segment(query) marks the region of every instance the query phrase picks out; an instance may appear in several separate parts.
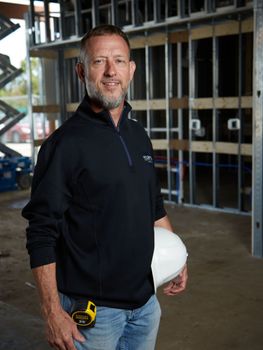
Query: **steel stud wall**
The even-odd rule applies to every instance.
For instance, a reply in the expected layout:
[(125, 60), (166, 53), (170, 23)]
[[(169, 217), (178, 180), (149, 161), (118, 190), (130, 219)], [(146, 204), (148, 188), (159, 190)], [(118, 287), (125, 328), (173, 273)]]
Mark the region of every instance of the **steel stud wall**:
[(253, 162), (253, 200), (252, 229), (253, 240), (252, 241), (252, 254), (258, 257), (263, 257), (263, 227), (262, 229), (263, 221), (263, 184), (262, 180), (263, 170), (263, 133), (262, 129), (263, 119), (263, 0), (256, 0), (255, 5), (254, 14), (255, 18), (254, 23), (254, 43), (255, 41), (254, 50), (254, 86), (253, 93), (254, 107), (253, 112), (254, 116), (253, 135), (253, 149), (254, 153)]
[[(261, 90), (255, 84), (261, 84), (252, 73), (253, 56), (257, 69), (262, 70), (259, 62), (262, 62), (258, 33), (254, 35), (254, 42), (258, 42), (257, 49), (253, 48), (253, 22), (259, 28), (262, 11), (261, 1), (255, 2), (255, 11), (252, 1), (217, 1), (213, 0), (199, 1), (171, 1), (167, 0), (143, 1), (136, 0), (106, 1), (93, 0), (85, 2), (78, 0), (71, 2), (59, 1), (58, 12), (54, 11), (50, 5), (51, 1), (44, 0), (42, 13), (36, 12), (34, 0), (31, 0), (31, 10), (28, 23), (30, 31), (30, 44), (29, 55), (49, 57), (59, 68), (59, 97), (55, 109), (61, 111), (60, 122), (71, 116), (84, 93), (83, 88), (75, 78), (74, 66), (77, 61), (79, 39), (89, 28), (100, 23), (112, 23), (123, 27), (131, 41), (132, 52), (137, 64), (137, 72), (129, 92), (129, 99), (133, 107), (132, 117), (142, 123), (151, 138), (155, 152), (157, 170), (160, 177), (163, 195), (168, 202), (244, 214), (251, 214), (253, 196), (254, 228), (254, 255), (262, 255), (262, 198), (258, 195), (263, 191), (259, 186), (262, 176), (262, 167), (256, 166), (252, 161), (252, 108), (255, 103), (254, 118), (262, 124), (260, 113), (260, 100), (256, 99), (255, 92)], [(54, 110), (49, 106), (33, 106), (33, 113), (40, 110), (48, 116)], [(257, 155), (262, 145), (258, 144), (259, 135), (254, 134), (254, 151), (257, 146)], [(254, 164), (254, 188), (252, 188), (252, 163)], [(252, 104), (252, 90), (254, 91), (254, 99)], [(255, 85), (252, 89), (253, 76)]]

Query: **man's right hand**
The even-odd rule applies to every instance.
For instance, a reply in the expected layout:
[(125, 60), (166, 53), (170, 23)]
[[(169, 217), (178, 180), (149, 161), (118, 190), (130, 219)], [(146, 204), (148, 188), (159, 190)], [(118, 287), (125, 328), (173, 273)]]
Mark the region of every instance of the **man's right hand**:
[(62, 309), (62, 308), (55, 313), (54, 312), (44, 315), (46, 323), (46, 333), (47, 339), (51, 347), (52, 347), (58, 350), (76, 350), (76, 348), (73, 341), (74, 339), (80, 342), (86, 341), (82, 334), (78, 330), (76, 325), (70, 316)]

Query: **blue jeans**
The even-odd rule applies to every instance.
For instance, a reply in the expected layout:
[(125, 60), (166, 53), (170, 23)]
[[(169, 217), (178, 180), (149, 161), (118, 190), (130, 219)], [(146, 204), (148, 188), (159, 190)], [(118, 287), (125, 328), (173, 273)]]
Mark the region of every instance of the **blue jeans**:
[[(97, 306), (96, 326), (92, 328), (78, 327), (79, 330), (86, 339), (85, 343), (82, 343), (75, 341), (75, 347), (79, 350), (153, 350), (155, 346), (161, 313), (160, 306), (158, 301), (155, 295), (153, 295), (146, 304), (139, 308), (131, 310), (113, 308)], [(70, 312), (71, 310), (73, 300), (67, 296), (60, 293), (61, 304), (65, 311)]]

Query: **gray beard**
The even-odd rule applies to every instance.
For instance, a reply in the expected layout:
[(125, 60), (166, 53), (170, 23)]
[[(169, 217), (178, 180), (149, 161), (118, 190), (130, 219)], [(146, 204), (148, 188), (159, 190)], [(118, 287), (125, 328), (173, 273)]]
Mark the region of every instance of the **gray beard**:
[(123, 100), (124, 100), (127, 93), (127, 90), (122, 90), (122, 94), (117, 98), (104, 96), (98, 89), (97, 91), (95, 84), (92, 82), (88, 81), (88, 80), (85, 76), (85, 83), (87, 92), (90, 99), (94, 101), (96, 105), (100, 106), (104, 109), (109, 110), (119, 107)]

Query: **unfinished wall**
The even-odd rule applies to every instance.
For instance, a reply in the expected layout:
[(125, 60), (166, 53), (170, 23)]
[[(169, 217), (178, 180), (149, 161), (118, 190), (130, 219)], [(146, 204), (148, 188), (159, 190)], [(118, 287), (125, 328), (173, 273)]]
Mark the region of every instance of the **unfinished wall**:
[(36, 28), (45, 27), (44, 34), (31, 37), (31, 44), (34, 49), (40, 44), (64, 40), (65, 44), (52, 48), (60, 70), (60, 102), (63, 117), (61, 121), (71, 116), (84, 92), (83, 86), (78, 82), (74, 69), (78, 55), (78, 38), (95, 23), (115, 22), (124, 27), (130, 37), (132, 50), (132, 58), (137, 62), (137, 70), (128, 97), (133, 107), (132, 117), (143, 125), (151, 138), (155, 152), (155, 158), (163, 193), (167, 201), (240, 212), (251, 212), (252, 142), (252, 74), (253, 52), (253, 20), (250, 1), (167, 1), (96, 1), (97, 6), (92, 7), (91, 1), (65, 2), (59, 15), (52, 12), (45, 1), (43, 7), (44, 14), (35, 12), (33, 17)]

